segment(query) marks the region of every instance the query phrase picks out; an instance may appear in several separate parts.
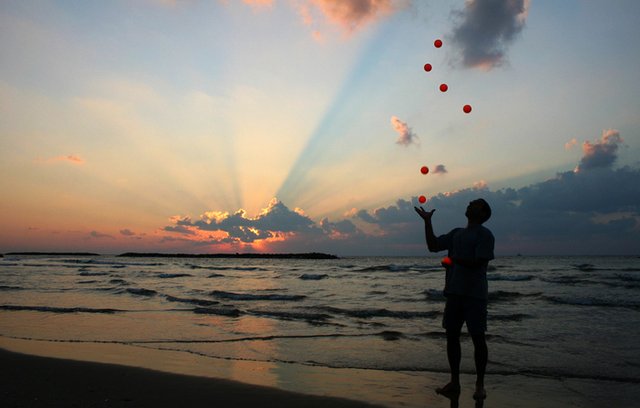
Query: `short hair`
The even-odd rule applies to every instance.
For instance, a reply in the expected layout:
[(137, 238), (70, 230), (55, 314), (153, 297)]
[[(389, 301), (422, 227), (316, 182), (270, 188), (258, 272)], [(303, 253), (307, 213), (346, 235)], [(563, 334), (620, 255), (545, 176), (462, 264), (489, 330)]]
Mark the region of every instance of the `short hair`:
[(479, 221), (482, 223), (484, 223), (489, 220), (492, 214), (492, 212), (491, 208), (487, 202), (483, 199), (481, 198), (477, 200), (482, 206), (483, 216)]

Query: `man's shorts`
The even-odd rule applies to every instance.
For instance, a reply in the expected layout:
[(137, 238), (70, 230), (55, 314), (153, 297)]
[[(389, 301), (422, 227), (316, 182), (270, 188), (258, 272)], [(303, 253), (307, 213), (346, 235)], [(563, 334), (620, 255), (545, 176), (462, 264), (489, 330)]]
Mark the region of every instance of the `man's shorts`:
[(448, 331), (458, 332), (461, 331), (463, 325), (466, 321), (468, 331), (471, 335), (483, 333), (487, 330), (487, 302), (486, 300), (460, 295), (448, 294), (447, 297), (443, 320), (443, 328)]

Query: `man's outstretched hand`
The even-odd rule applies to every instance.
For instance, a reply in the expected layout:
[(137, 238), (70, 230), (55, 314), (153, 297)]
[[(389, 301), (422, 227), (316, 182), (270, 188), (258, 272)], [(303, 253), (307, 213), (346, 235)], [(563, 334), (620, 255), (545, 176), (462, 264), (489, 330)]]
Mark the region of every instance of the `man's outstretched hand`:
[(428, 221), (430, 222), (433, 214), (435, 211), (435, 209), (428, 211), (425, 210), (421, 207), (417, 207), (413, 206), (416, 212), (423, 220)]

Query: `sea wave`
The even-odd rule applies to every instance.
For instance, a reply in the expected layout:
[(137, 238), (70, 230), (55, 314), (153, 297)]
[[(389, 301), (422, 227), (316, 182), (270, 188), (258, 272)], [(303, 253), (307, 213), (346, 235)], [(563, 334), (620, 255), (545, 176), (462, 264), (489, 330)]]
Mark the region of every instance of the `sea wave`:
[(25, 288), (19, 286), (5, 285), (0, 285), (0, 291), (5, 291), (20, 290), (24, 290)]
[(194, 275), (183, 273), (162, 273), (157, 276), (162, 279), (167, 279), (185, 277), (190, 277)]
[(125, 292), (135, 295), (144, 296), (155, 296), (158, 292), (154, 290), (142, 288), (127, 288), (126, 287)]
[(109, 275), (109, 273), (105, 272), (92, 272), (83, 270), (77, 275), (82, 276), (102, 276)]
[(126, 280), (118, 278), (114, 278), (109, 281), (110, 284), (128, 285), (129, 285), (129, 281), (128, 283)]
[(307, 297), (303, 295), (269, 294), (258, 294), (238, 293), (222, 291), (213, 291), (208, 294), (214, 297), (222, 299), (236, 300), (245, 301), (257, 301), (261, 300), (274, 301), (298, 301), (302, 300)]
[(635, 310), (640, 310), (640, 303), (627, 301), (622, 299), (619, 299), (615, 301), (595, 298), (591, 297), (569, 297), (547, 296), (543, 296), (544, 299), (552, 303), (576, 306), (585, 306), (606, 307), (629, 308)]
[(299, 275), (299, 279), (304, 280), (319, 280), (327, 278), (330, 275), (326, 274), (304, 274), (300, 276)]
[(491, 321), (502, 321), (506, 322), (519, 321), (525, 320), (523, 319), (533, 318), (533, 316), (529, 314), (524, 314), (518, 313), (512, 314), (498, 315), (489, 313), (487, 318)]
[(319, 313), (299, 311), (285, 311), (263, 310), (249, 310), (248, 313), (259, 316), (272, 317), (285, 320), (294, 320), (317, 321), (323, 321), (332, 317), (331, 315), (324, 313)]
[(496, 273), (494, 274), (488, 274), (487, 276), (487, 280), (492, 281), (529, 281), (533, 279), (535, 277), (532, 275), (508, 275)]
[(442, 289), (428, 289), (423, 292), (427, 300), (441, 302), (446, 300), (446, 298)]
[(193, 308), (193, 312), (197, 314), (209, 314), (225, 316), (233, 317), (237, 317), (241, 315), (241, 311), (235, 308), (226, 306), (220, 307), (203, 307)]
[(66, 308), (62, 307), (42, 306), (16, 305), (0, 305), (0, 310), (19, 311), (34, 311), (56, 313), (98, 313), (109, 314), (121, 312), (126, 312), (127, 310), (114, 309), (106, 308), (94, 308), (76, 307)]
[(558, 276), (553, 276), (541, 277), (540, 280), (547, 283), (559, 284), (572, 286), (582, 284), (590, 284), (594, 283), (594, 282), (584, 277), (572, 275), (560, 275)]
[(182, 303), (192, 304), (200, 306), (211, 306), (219, 304), (220, 302), (212, 300), (201, 299), (193, 298), (183, 298), (166, 295), (165, 297), (168, 301)]
[(343, 315), (351, 317), (364, 318), (385, 317), (402, 319), (425, 318), (436, 318), (441, 313), (438, 311), (402, 311), (390, 310), (385, 308), (369, 309), (345, 309), (334, 307), (326, 306), (319, 309), (334, 314)]
[(378, 265), (366, 267), (362, 268), (354, 269), (354, 271), (359, 272), (375, 272), (379, 271), (388, 272), (402, 272), (410, 270), (411, 268), (410, 266), (390, 264), (385, 264), (383, 265)]
[(489, 302), (499, 302), (514, 301), (523, 298), (531, 297), (536, 298), (541, 296), (542, 292), (530, 293), (526, 293), (514, 292), (498, 290), (494, 292), (489, 292), (488, 297), (489, 295)]
[(204, 266), (192, 264), (186, 264), (186, 266), (192, 269), (201, 269), (217, 271), (224, 271), (228, 270), (233, 271), (268, 271), (269, 269), (264, 268), (260, 267), (256, 267), (226, 266)]
[(64, 263), (78, 265), (95, 265), (115, 267), (140, 266), (162, 266), (166, 265), (165, 263), (149, 262), (124, 262), (107, 260), (99, 259), (60, 259), (59, 262)]

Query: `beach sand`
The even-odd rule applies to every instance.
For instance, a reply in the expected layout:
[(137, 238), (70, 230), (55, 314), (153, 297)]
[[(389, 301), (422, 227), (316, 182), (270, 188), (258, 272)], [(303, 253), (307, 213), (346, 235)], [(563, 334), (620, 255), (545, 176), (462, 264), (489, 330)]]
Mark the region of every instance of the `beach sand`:
[(198, 407), (213, 406), (246, 407), (271, 406), (278, 407), (341, 407), (345, 408), (374, 407), (369, 404), (337, 398), (312, 396), (226, 380), (173, 374), (139, 368), (108, 364), (84, 362), (27, 355), (0, 350), (0, 395), (3, 407), (145, 407), (153, 408), (164, 407)]
[(0, 399), (2, 407), (156, 407), (173, 406), (196, 407), (202, 406), (257, 407), (361, 407), (370, 406), (446, 408), (455, 407), (585, 407), (633, 407), (640, 396), (639, 385), (634, 384), (571, 378), (546, 378), (518, 375), (488, 375), (486, 379), (488, 397), (484, 405), (475, 403), (472, 398), (474, 375), (462, 375), (462, 392), (457, 405), (446, 398), (435, 393), (435, 388), (444, 384), (449, 376), (445, 373), (405, 372), (390, 372), (378, 370), (338, 369), (298, 365), (216, 359), (168, 350), (163, 351), (120, 344), (75, 343), (26, 340), (0, 336)]

